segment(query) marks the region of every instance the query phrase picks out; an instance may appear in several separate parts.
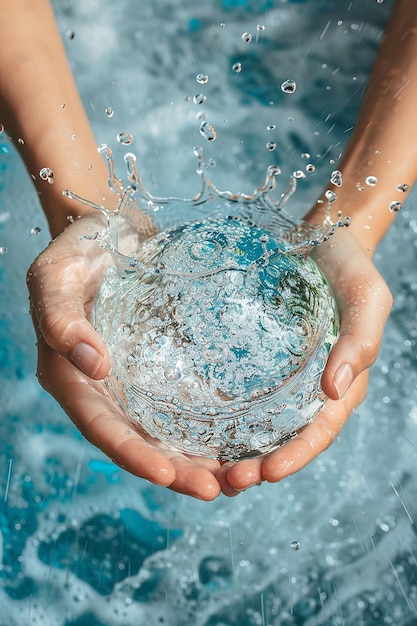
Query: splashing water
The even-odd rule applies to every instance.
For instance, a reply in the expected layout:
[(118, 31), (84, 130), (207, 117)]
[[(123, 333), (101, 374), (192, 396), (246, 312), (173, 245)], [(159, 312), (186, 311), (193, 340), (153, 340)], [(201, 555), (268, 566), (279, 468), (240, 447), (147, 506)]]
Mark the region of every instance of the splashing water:
[[(109, 165), (111, 188), (119, 194), (119, 204), (115, 213), (98, 206), (107, 217), (108, 227), (98, 238), (112, 253), (115, 263), (106, 276), (93, 308), (93, 323), (108, 345), (113, 360), (108, 382), (109, 391), (133, 420), (152, 436), (184, 452), (224, 459), (233, 459), (265, 453), (279, 446), (314, 418), (325, 402), (319, 382), (330, 351), (338, 335), (338, 317), (333, 297), (321, 272), (307, 254), (310, 249), (328, 238), (337, 226), (347, 225), (348, 221), (331, 222), (328, 209), (325, 221), (319, 229), (305, 223), (297, 224), (282, 208), (296, 188), (296, 172), (278, 203), (273, 202), (269, 193), (275, 188), (278, 167), (269, 167), (264, 185), (249, 196), (219, 191), (207, 177), (201, 149), (195, 148), (203, 188), (194, 199), (156, 198), (147, 192), (139, 176), (133, 154), (125, 155), (130, 185), (124, 189), (122, 181), (115, 176), (111, 149), (101, 146)], [(134, 223), (136, 240), (134, 255), (123, 250), (127, 232), (131, 231)], [(184, 223), (178, 223), (178, 213), (190, 215)]]

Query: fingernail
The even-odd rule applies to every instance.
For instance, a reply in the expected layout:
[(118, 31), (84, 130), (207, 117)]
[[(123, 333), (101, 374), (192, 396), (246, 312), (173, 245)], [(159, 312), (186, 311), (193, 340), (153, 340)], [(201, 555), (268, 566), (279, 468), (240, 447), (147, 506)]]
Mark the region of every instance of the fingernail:
[(92, 346), (84, 342), (80, 342), (72, 351), (69, 358), (76, 367), (89, 377), (94, 378), (102, 362), (103, 358)]
[(338, 394), (339, 399), (343, 397), (351, 385), (354, 379), (353, 374), (352, 367), (348, 364), (342, 364), (338, 369), (335, 374), (333, 379), (333, 383), (335, 387)]

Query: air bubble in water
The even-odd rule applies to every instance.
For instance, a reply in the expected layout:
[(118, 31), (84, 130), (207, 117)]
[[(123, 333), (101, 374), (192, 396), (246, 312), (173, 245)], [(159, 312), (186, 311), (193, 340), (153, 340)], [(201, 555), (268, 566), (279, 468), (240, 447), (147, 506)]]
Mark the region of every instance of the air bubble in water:
[(402, 207), (402, 204), (398, 201), (392, 201), (389, 205), (389, 211), (393, 213), (396, 213), (400, 211)]
[(0, 123), (0, 133), (1, 135), (4, 131), (4, 125)]
[(208, 76), (204, 74), (200, 73), (196, 76), (196, 81), (200, 84), (206, 84), (208, 81)]
[(200, 126), (199, 129), (200, 134), (206, 139), (206, 140), (211, 142), (215, 140), (217, 135), (215, 130), (213, 126), (208, 122), (207, 121), (203, 121)]
[(311, 155), (307, 152), (301, 154), (301, 158), (305, 159), (309, 159)]
[(258, 24), (256, 28), (257, 28), (257, 31), (264, 31), (266, 27), (264, 26), (266, 25)]
[(252, 35), (250, 33), (246, 32), (242, 34), (242, 42), (243, 40), (246, 44), (247, 43), (251, 42), (252, 38)]
[(374, 187), (377, 183), (377, 177), (373, 176), (369, 176), (365, 179), (365, 183), (369, 186)]
[(75, 36), (75, 34), (73, 30), (68, 30), (66, 34), (68, 39), (73, 40)]
[(276, 128), (276, 124), (271, 124), (267, 126), (267, 130), (270, 131), (274, 130)]
[(338, 187), (341, 187), (342, 183), (342, 173), (338, 170), (334, 170), (331, 175), (330, 180), (330, 182), (334, 185)]
[(47, 167), (45, 167), (40, 170), (39, 175), (42, 180), (46, 181), (51, 184), (54, 182), (54, 171)]
[(296, 551), (300, 549), (301, 547), (301, 543), (299, 541), (295, 540), (291, 542), (290, 546), (292, 549)]
[(272, 141), (271, 141), (266, 144), (266, 148), (270, 151), (272, 151), (276, 149), (276, 142)]
[(241, 72), (242, 68), (242, 66), (240, 62), (237, 62), (233, 64), (232, 69), (234, 72), (239, 73)]
[(384, 0), (376, 0), (377, 4), (382, 4)]
[(0, 246), (0, 255), (3, 255), (7, 254), (7, 247), (3, 246)]
[(113, 117), (114, 113), (113, 109), (111, 107), (107, 107), (105, 111), (105, 112), (109, 118)]
[(126, 132), (122, 132), (118, 134), (116, 138), (118, 142), (124, 145), (130, 145), (133, 141), (134, 138), (133, 135)]
[(296, 90), (296, 83), (295, 81), (291, 79), (286, 79), (288, 80), (283, 81), (281, 85), (281, 89), (284, 93), (291, 94), (295, 92)]
[(401, 192), (405, 192), (409, 189), (409, 185), (405, 183), (404, 184), (400, 184), (396, 186), (397, 191)]
[(310, 163), (306, 165), (306, 171), (310, 173), (314, 173), (316, 169), (316, 167), (311, 163)]
[(205, 103), (206, 99), (206, 96), (202, 94), (196, 94), (195, 96), (194, 94), (193, 100), (194, 104), (200, 105)]
[(19, 137), (17, 140), (17, 141), (20, 145), (24, 145), (25, 142), (24, 139)]
[(31, 228), (31, 234), (33, 235), (37, 235), (41, 232), (41, 228), (38, 226)]

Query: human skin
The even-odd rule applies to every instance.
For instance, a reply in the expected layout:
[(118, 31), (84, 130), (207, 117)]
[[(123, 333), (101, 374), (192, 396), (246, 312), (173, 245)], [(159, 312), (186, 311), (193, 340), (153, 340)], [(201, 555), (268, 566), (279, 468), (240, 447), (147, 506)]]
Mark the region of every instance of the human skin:
[[(109, 207), (113, 199), (107, 184), (107, 170), (99, 153), (73, 79), (49, 3), (45, 0), (17, 0), (3, 5), (0, 20), (0, 119), (19, 150), (34, 181), (54, 240), (32, 265), (28, 273), (31, 310), (38, 341), (38, 379), (57, 400), (85, 437), (126, 470), (157, 484), (208, 501), (222, 493), (231, 496), (265, 480), (275, 482), (302, 468), (328, 447), (366, 393), (369, 366), (375, 361), (392, 300), (388, 287), (372, 263), (372, 254), (394, 217), (387, 207), (392, 199), (406, 200), (407, 193), (398, 194), (394, 188), (401, 183), (413, 184), (417, 175), (417, 146), (409, 130), (416, 127), (417, 43), (417, 17), (413, 0), (398, 0), (381, 46), (355, 129), (339, 166), (344, 178), (333, 207), (352, 217), (350, 229), (342, 229), (313, 253), (335, 292), (341, 316), (341, 336), (331, 354), (322, 379), (323, 389), (330, 398), (314, 422), (286, 445), (264, 457), (221, 464), (215, 460), (185, 455), (168, 449), (138, 432), (107, 394), (103, 380), (111, 367), (107, 347), (88, 322), (94, 297), (109, 261), (108, 253), (80, 235), (100, 231), (104, 225), (98, 213), (61, 195), (64, 188)], [(306, 217), (317, 224), (323, 220), (324, 192)], [(53, 185), (39, 178), (39, 172), (45, 166), (55, 172)], [(368, 174), (378, 177), (377, 185), (371, 188), (363, 183)], [(361, 183), (365, 191), (358, 191), (357, 182)], [(76, 220), (68, 226), (68, 215)]]

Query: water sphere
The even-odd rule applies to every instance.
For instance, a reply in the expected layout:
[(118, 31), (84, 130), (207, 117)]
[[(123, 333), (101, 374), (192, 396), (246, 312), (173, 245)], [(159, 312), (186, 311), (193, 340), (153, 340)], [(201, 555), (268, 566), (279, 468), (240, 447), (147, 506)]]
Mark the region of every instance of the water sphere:
[[(281, 445), (314, 419), (326, 400), (319, 384), (329, 353), (338, 336), (338, 316), (333, 296), (319, 268), (306, 253), (306, 247), (315, 244), (305, 223), (296, 227), (268, 195), (279, 169), (271, 167), (264, 185), (251, 196), (219, 192), (215, 198), (212, 186), (209, 202), (203, 192), (192, 201), (152, 198), (152, 205), (161, 208), (151, 216), (158, 233), (141, 238), (135, 255), (124, 255), (117, 251), (118, 241), (111, 240), (115, 263), (108, 271), (94, 303), (92, 323), (107, 343), (113, 365), (108, 378), (108, 391), (134, 422), (150, 436), (181, 452), (227, 460), (264, 454)], [(145, 211), (149, 205), (149, 195), (135, 185), (125, 192), (118, 211), (109, 218), (109, 233), (124, 232), (119, 220), (131, 219), (134, 209)], [(327, 224), (320, 236), (325, 240), (338, 224)], [(287, 200), (290, 192), (281, 196), (281, 204)]]

